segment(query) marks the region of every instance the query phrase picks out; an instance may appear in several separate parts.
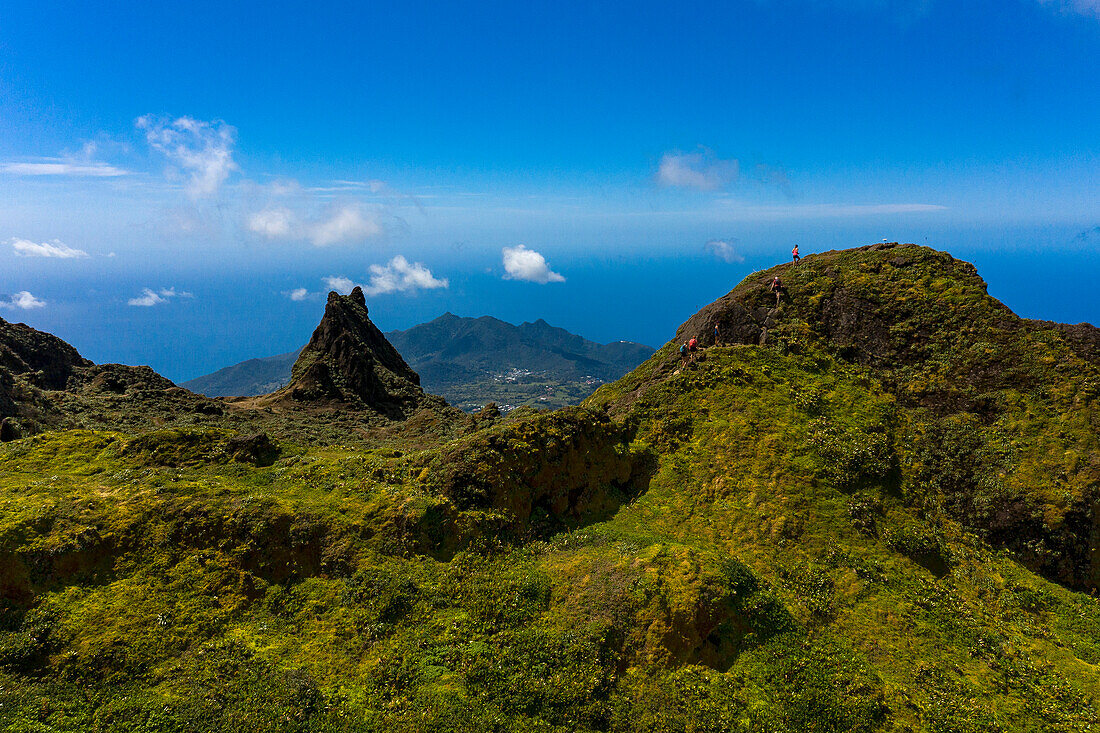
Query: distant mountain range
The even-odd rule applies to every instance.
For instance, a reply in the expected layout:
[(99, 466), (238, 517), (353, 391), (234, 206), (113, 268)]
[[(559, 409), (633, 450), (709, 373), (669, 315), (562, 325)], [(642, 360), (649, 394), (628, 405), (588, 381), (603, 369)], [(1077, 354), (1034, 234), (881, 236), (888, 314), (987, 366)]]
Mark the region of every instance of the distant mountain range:
[[(652, 347), (625, 341), (601, 345), (540, 320), (514, 325), (492, 317), (469, 318), (447, 313), (429, 322), (385, 335), (419, 376), (426, 391), (441, 395), (462, 409), (473, 409), (492, 400), (506, 405), (533, 404), (555, 407), (581, 400), (603, 382), (616, 380), (655, 353)], [(270, 393), (288, 384), (292, 367), (301, 349), (284, 354), (251, 359), (180, 384), (185, 388), (209, 396), (246, 396)]]
[(265, 394), (273, 392), (286, 385), (290, 381), (291, 369), (302, 348), (288, 353), (267, 357), (250, 359), (179, 384), (194, 392), (211, 397), (230, 396), (249, 396)]

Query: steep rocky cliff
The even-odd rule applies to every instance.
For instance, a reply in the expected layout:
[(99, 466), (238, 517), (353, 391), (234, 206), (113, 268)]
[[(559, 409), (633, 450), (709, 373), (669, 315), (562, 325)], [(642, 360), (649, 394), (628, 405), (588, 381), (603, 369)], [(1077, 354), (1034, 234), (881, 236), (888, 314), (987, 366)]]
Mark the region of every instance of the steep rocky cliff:
[(300, 402), (338, 402), (371, 409), (395, 419), (405, 418), (426, 400), (419, 378), (370, 319), (362, 290), (357, 287), (346, 297), (330, 291), (322, 320), (294, 364), (290, 383), (275, 394)]

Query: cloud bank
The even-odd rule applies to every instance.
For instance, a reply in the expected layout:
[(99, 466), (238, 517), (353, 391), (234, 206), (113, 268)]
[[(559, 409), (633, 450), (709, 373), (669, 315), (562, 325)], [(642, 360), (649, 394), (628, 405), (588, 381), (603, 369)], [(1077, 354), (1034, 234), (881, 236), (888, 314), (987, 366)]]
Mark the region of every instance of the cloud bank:
[(0, 307), (5, 308), (15, 308), (27, 310), (44, 307), (46, 302), (35, 297), (28, 291), (21, 291), (5, 300), (0, 300)]
[(512, 248), (506, 247), (502, 250), (504, 267), (506, 272), (504, 279), (528, 281), (543, 284), (554, 282), (565, 282), (565, 277), (551, 270), (543, 255), (536, 251), (527, 249), (523, 244)]
[(236, 138), (236, 129), (220, 120), (208, 122), (185, 116), (169, 121), (146, 114), (135, 121), (136, 128), (146, 131), (146, 140), (151, 147), (162, 154), (188, 178), (187, 192), (195, 198), (213, 195), (238, 167), (233, 159), (233, 148)]
[(55, 239), (50, 242), (36, 243), (26, 239), (14, 238), (8, 241), (12, 246), (14, 252), (17, 256), (30, 257), (63, 258), (61, 259), (82, 258), (89, 256), (85, 251), (67, 246)]

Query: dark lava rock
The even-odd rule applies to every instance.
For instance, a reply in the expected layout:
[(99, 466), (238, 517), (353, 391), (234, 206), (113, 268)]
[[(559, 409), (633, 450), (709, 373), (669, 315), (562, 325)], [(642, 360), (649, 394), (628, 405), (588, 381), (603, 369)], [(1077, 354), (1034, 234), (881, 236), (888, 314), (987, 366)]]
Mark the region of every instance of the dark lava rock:
[(766, 342), (768, 330), (776, 325), (775, 295), (770, 291), (771, 275), (748, 279), (737, 289), (720, 298), (697, 313), (682, 325), (673, 340), (679, 344), (696, 337), (702, 346), (715, 345), (714, 330), (716, 324), (719, 329), (719, 341), (721, 345), (739, 344), (762, 345)]
[(53, 335), (39, 331), (21, 323), (13, 325), (0, 317), (0, 367), (15, 375), (25, 374), (29, 382), (43, 389), (64, 389), (67, 382), (77, 368), (92, 366), (92, 362), (80, 356), (75, 348)]
[(0, 442), (8, 442), (22, 438), (22, 432), (14, 420), (9, 417), (0, 421)]
[(496, 402), (489, 402), (474, 414), (474, 418), (480, 422), (489, 421), (495, 421), (503, 416)]
[(258, 433), (250, 436), (235, 436), (227, 441), (225, 450), (229, 457), (238, 462), (251, 464), (262, 467), (272, 465), (281, 452), (278, 445), (272, 441), (266, 433)]
[(290, 383), (276, 394), (298, 401), (333, 401), (371, 408), (393, 419), (403, 419), (417, 409), (425, 398), (418, 376), (369, 318), (362, 290), (357, 287), (346, 297), (330, 291), (323, 318), (294, 365)]
[(66, 385), (68, 391), (90, 394), (129, 394), (178, 389), (174, 383), (147, 366), (132, 366), (116, 364), (90, 365), (85, 368), (76, 371)]
[(16, 403), (14, 393), (14, 380), (10, 373), (0, 367), (0, 418), (16, 414)]

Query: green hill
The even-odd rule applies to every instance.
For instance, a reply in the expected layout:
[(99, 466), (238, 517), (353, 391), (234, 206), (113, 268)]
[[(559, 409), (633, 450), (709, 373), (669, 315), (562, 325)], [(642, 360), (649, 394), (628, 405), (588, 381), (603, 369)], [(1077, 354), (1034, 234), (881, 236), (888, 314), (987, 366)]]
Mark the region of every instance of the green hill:
[[(1088, 731), (1100, 726), (1100, 536), (1100, 378), (1094, 328), (1023, 321), (991, 297), (972, 266), (922, 246), (879, 245), (816, 255), (757, 274), (687, 321), (673, 340), (625, 378), (597, 390), (580, 408), (460, 416), (431, 405), (399, 422), (343, 405), (227, 403), (224, 415), (168, 415), (156, 430), (52, 430), (5, 444), (0, 450), (0, 723), (6, 730), (577, 731)], [(692, 364), (682, 366), (676, 345), (694, 335), (706, 346)], [(777, 273), (787, 289), (780, 307), (766, 286)], [(58, 393), (43, 389), (38, 398), (69, 404)]]
[(184, 388), (211, 397), (238, 396), (252, 396), (270, 393), (286, 385), (290, 379), (291, 369), (302, 349), (283, 354), (247, 360), (181, 383)]

